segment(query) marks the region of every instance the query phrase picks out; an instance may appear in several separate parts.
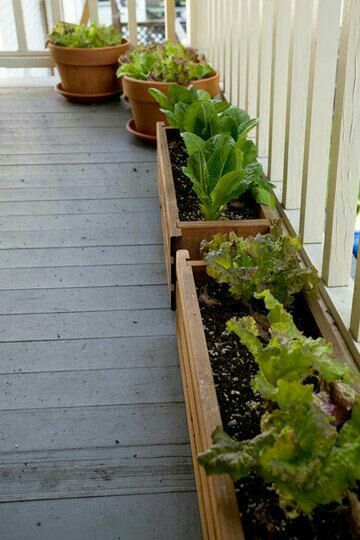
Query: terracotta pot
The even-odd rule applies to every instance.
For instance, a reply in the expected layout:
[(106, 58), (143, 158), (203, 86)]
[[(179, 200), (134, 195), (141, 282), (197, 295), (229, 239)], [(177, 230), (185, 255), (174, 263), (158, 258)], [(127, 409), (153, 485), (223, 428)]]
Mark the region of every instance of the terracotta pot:
[(117, 46), (98, 48), (76, 48), (56, 46), (51, 44), (48, 45), (52, 58), (55, 63), (59, 73), (62, 85), (62, 89), (66, 92), (76, 94), (96, 95), (113, 93), (114, 94), (121, 92), (121, 85), (116, 75), (117, 63), (119, 56), (125, 53), (130, 45), (129, 41), (124, 40), (123, 43)]
[[(164, 114), (160, 112), (159, 105), (152, 96), (148, 92), (149, 88), (156, 88), (168, 95), (168, 88), (174, 83), (168, 82), (147, 81), (134, 79), (127, 76), (122, 76), (123, 91), (129, 100), (133, 115), (137, 131), (143, 133), (156, 136), (156, 123), (159, 121), (167, 122)], [(192, 85), (198, 89), (206, 90), (213, 97), (217, 96), (219, 89), (219, 74), (216, 72), (213, 76), (206, 78), (193, 81), (186, 86)]]

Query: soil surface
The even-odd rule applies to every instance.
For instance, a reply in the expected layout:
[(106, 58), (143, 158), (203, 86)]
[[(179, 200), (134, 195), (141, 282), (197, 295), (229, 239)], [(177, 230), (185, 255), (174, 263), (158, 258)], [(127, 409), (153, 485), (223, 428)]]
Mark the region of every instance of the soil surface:
[[(192, 183), (188, 177), (181, 171), (186, 164), (188, 156), (182, 139), (179, 134), (177, 138), (169, 139), (169, 148), (170, 158), (175, 188), (179, 217), (181, 221), (196, 221), (203, 220), (199, 207), (199, 201), (197, 196), (192, 187)], [(259, 218), (258, 206), (254, 202), (251, 197), (247, 194), (237, 201), (233, 201), (228, 204), (226, 209), (220, 218), (221, 219), (235, 220), (254, 219)]]
[[(264, 403), (260, 395), (255, 395), (250, 385), (250, 379), (257, 371), (257, 366), (251, 354), (246, 347), (242, 345), (235, 334), (227, 334), (225, 330), (226, 322), (232, 317), (250, 315), (250, 308), (234, 301), (228, 292), (227, 287), (210, 281), (205, 287), (198, 285), (198, 294), (201, 312), (221, 415), (224, 428), (228, 434), (238, 441), (252, 438), (260, 433), (260, 420), (264, 410)], [(309, 540), (322, 539), (333, 540), (337, 539), (346, 540), (352, 538), (348, 531), (347, 516), (345, 509), (336, 504), (319, 507), (311, 517), (299, 517), (292, 520), (287, 518), (278, 504), (278, 497), (262, 479), (254, 474), (235, 483), (236, 494), (246, 539), (294, 539)], [(315, 338), (319, 336), (318, 330), (310, 312), (302, 297), (298, 296), (290, 310), (299, 329), (307, 335)], [(258, 305), (252, 308), (257, 309)]]

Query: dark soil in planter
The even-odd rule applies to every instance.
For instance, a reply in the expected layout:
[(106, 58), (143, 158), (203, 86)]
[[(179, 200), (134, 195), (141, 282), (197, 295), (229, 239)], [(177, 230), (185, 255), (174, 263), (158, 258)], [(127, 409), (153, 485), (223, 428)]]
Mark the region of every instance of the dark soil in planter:
[[(252, 438), (260, 432), (260, 420), (264, 410), (264, 404), (262, 398), (254, 393), (250, 385), (250, 379), (257, 371), (257, 366), (251, 354), (246, 347), (242, 345), (235, 334), (227, 334), (225, 330), (226, 322), (233, 316), (239, 317), (251, 314), (249, 308), (234, 300), (229, 294), (226, 287), (210, 281), (205, 287), (198, 286), (198, 297), (222, 420), (225, 431), (237, 441)], [(315, 511), (312, 517), (299, 517), (293, 520), (287, 518), (278, 504), (278, 496), (258, 477), (254, 474), (235, 483), (237, 499), (246, 539), (275, 539), (287, 540), (291, 539), (312, 540), (318, 539), (345, 540), (351, 538), (348, 529), (346, 510), (338, 510), (339, 505), (329, 505), (321, 507)], [(290, 310), (299, 329), (309, 336), (316, 338), (319, 334), (316, 324), (309, 309), (302, 296), (298, 296)]]
[[(182, 167), (186, 165), (188, 156), (183, 141), (178, 132), (177, 137), (172, 136), (168, 137), (168, 141), (171, 165), (174, 181), (179, 217), (181, 221), (198, 221), (203, 220), (199, 207), (199, 201), (196, 194), (193, 190), (191, 181), (182, 171)], [(259, 217), (258, 207), (249, 195), (246, 195), (237, 201), (230, 202), (220, 219), (234, 220), (255, 219)]]

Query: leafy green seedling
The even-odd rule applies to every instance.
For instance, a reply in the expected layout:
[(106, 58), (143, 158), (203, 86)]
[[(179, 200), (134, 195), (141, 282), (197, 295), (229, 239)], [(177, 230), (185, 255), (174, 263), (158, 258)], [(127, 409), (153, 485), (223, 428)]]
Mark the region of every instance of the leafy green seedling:
[[(251, 317), (229, 320), (227, 330), (235, 332), (252, 353), (260, 371), (252, 380), (253, 388), (274, 404), (271, 411), (263, 414), (261, 421), (261, 433), (251, 440), (236, 442), (219, 427), (213, 433), (213, 447), (198, 456), (199, 462), (209, 475), (229, 473), (234, 481), (246, 476), (253, 470), (276, 490), (279, 496), (279, 504), (290, 517), (295, 517), (301, 513), (311, 513), (316, 506), (342, 500), (347, 489), (354, 488), (360, 477), (360, 402), (356, 387), (360, 380), (358, 373), (350, 366), (332, 358), (332, 346), (321, 339), (306, 338), (296, 327), (291, 316), (268, 290), (255, 296), (264, 299), (265, 305), (269, 311), (270, 339), (266, 346), (260, 339), (255, 320)], [(347, 414), (340, 427), (336, 425), (333, 413), (336, 406), (330, 393), (323, 391), (316, 393), (312, 384), (307, 383), (308, 377), (315, 374), (320, 378), (321, 386), (326, 383), (342, 385), (343, 391), (341, 402), (348, 401)]]
[(120, 66), (117, 72), (117, 76), (120, 77), (125, 75), (140, 80), (151, 80), (165, 82), (177, 82), (181, 84), (187, 84), (192, 81), (202, 79), (214, 74), (214, 72), (210, 65), (205, 62), (195, 49), (185, 47), (180, 43), (174, 43), (167, 41), (163, 44), (139, 45), (120, 58)]
[(358, 400), (352, 411), (351, 419), (346, 422), (338, 432), (332, 422), (332, 418), (317, 406), (311, 385), (303, 385), (298, 382), (279, 381), (279, 389), (276, 402), (279, 407), (272, 412), (264, 414), (261, 421), (261, 433), (253, 439), (237, 443), (218, 426), (212, 434), (213, 445), (209, 450), (199, 455), (198, 460), (209, 475), (230, 474), (234, 481), (247, 476), (253, 470), (276, 490), (279, 497), (279, 503), (289, 517), (293, 518), (302, 513), (311, 513), (318, 505), (341, 501), (349, 488), (354, 488), (360, 477), (360, 405)]
[(297, 328), (292, 317), (274, 297), (268, 289), (254, 296), (264, 300), (265, 306), (269, 312), (268, 316), (270, 339), (266, 345), (259, 339), (260, 333), (254, 318), (250, 316), (230, 319), (227, 324), (227, 330), (236, 334), (253, 355), (255, 361), (258, 365), (259, 371), (252, 380), (253, 389), (267, 399), (277, 400), (278, 386), (280, 380), (291, 382), (298, 381), (303, 382), (308, 377), (316, 374), (326, 383), (341, 382), (343, 393), (350, 399), (355, 396), (353, 388), (354, 384), (360, 383), (360, 376), (352, 367), (342, 361), (333, 359), (333, 345), (322, 338), (314, 339), (303, 335)]
[(121, 44), (123, 39), (121, 34), (115, 30), (114, 26), (96, 25), (93, 21), (89, 26), (85, 24), (75, 24), (60, 22), (58, 22), (52, 31), (48, 36), (49, 41), (52, 45), (74, 48), (95, 48), (115, 46)]
[(230, 135), (226, 134), (218, 134), (196, 147), (196, 141), (185, 135), (184, 140), (190, 154), (186, 166), (183, 171), (191, 181), (200, 202), (200, 210), (205, 220), (217, 220), (225, 209), (227, 204), (233, 199), (237, 199), (246, 192), (251, 192), (256, 202), (266, 203), (273, 205), (273, 198), (270, 192), (272, 185), (263, 178), (261, 165), (257, 163), (252, 163), (243, 168), (244, 155)]
[(207, 267), (207, 273), (219, 282), (228, 284), (230, 293), (237, 299), (249, 301), (255, 293), (259, 293), (268, 288), (276, 299), (285, 305), (291, 304), (293, 295), (305, 289), (309, 292), (315, 293), (319, 279), (314, 268), (301, 267), (299, 263), (298, 252), (302, 245), (300, 238), (282, 235), (281, 222), (277, 221), (269, 233), (246, 238), (239, 237), (233, 232), (228, 235), (216, 234), (211, 241), (203, 241), (201, 247)]

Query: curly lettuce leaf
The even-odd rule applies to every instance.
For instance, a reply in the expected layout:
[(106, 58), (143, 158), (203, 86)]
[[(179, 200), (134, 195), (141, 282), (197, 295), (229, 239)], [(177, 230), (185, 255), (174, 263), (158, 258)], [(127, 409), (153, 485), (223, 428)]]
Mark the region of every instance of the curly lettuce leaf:
[[(210, 65), (204, 62), (203, 57), (198, 54), (196, 50), (186, 47), (180, 43), (175, 44), (167, 40), (164, 44), (160, 44), (140, 45), (134, 48), (127, 54), (120, 58), (120, 66), (117, 73), (118, 77), (127, 75), (137, 79), (161, 81), (166, 82), (176, 82), (180, 84), (187, 84), (194, 80), (202, 79), (209, 76), (213, 75), (214, 71)], [(180, 96), (182, 101), (184, 96)]]
[[(299, 265), (297, 252), (301, 246), (300, 239), (281, 234), (281, 223), (277, 222), (268, 234), (245, 238), (239, 237), (234, 233), (230, 233), (229, 237), (215, 235), (211, 241), (202, 243), (202, 249), (207, 267), (207, 273), (219, 282), (228, 284), (230, 293), (237, 299), (250, 300), (254, 294), (268, 289), (276, 299), (285, 305), (292, 303), (293, 295), (305, 289), (315, 295), (319, 278), (313, 268), (304, 268)], [(246, 175), (243, 182), (248, 182)]]
[(332, 357), (333, 351), (332, 345), (321, 338), (315, 339), (303, 335), (297, 328), (291, 316), (268, 290), (254, 296), (264, 299), (265, 305), (269, 312), (268, 316), (270, 339), (266, 345), (259, 339), (259, 331), (255, 320), (250, 316), (239, 318), (233, 318), (227, 322), (227, 330), (236, 334), (244, 345), (250, 350), (259, 368), (259, 372), (252, 380), (252, 387), (267, 399), (278, 401), (279, 381), (285, 381), (289, 382), (302, 381), (314, 374), (319, 374), (324, 381), (331, 383), (335, 381), (345, 383), (344, 393), (349, 385), (349, 393), (353, 386), (360, 382), (360, 376), (352, 367), (345, 363)]
[(275, 489), (279, 497), (279, 504), (290, 517), (294, 517), (301, 513), (311, 513), (316, 506), (342, 500), (346, 490), (353, 487), (360, 478), (360, 407), (358, 403), (354, 408), (351, 419), (347, 421), (339, 432), (331, 423), (332, 418), (315, 405), (311, 385), (303, 385), (298, 382), (281, 381), (279, 385), (278, 403), (279, 408), (263, 415), (260, 434), (251, 440), (237, 442), (230, 438), (220, 427), (213, 432), (213, 447), (198, 456), (198, 460), (209, 475), (228, 474), (235, 480), (245, 477), (253, 470)]
[(51, 32), (48, 36), (49, 42), (57, 46), (73, 48), (95, 48), (115, 46), (121, 44), (123, 39), (121, 34), (112, 26), (98, 25), (93, 22), (89, 25), (85, 24), (75, 24), (62, 22), (58, 22)]

